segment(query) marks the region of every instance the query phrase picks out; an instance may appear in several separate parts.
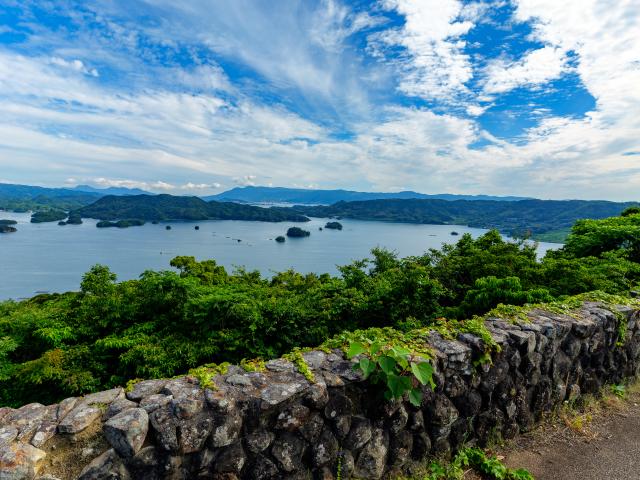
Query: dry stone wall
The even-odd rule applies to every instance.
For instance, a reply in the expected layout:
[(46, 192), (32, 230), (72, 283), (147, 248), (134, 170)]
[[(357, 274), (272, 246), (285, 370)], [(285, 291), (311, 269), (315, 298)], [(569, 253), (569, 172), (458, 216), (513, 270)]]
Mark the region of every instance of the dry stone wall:
[[(474, 362), (483, 351), (480, 339), (466, 333), (451, 341), (433, 333), (424, 339), (434, 351), (436, 391), (426, 390), (420, 409), (402, 401), (386, 402), (378, 388), (362, 380), (340, 350), (307, 352), (303, 355), (316, 380), (310, 383), (291, 362), (281, 359), (268, 361), (264, 372), (249, 372), (234, 366), (214, 379), (216, 388), (201, 388), (196, 379), (187, 376), (168, 380), (150, 380), (137, 383), (130, 392), (117, 389), (65, 400), (56, 405), (29, 404), (17, 409), (0, 408), (0, 480), (79, 478), (83, 480), (112, 479), (323, 479), (348, 478), (379, 479), (401, 471), (412, 462), (454, 451), (464, 443), (484, 443), (497, 437), (510, 438), (531, 428), (542, 414), (581, 394), (597, 392), (605, 383), (617, 383), (638, 373), (640, 348), (639, 311), (618, 306), (619, 316), (601, 304), (585, 302), (577, 318), (543, 311), (530, 311), (528, 322), (516, 324), (500, 319), (487, 319), (486, 324), (502, 351), (493, 355), (492, 365)], [(619, 342), (619, 322), (627, 322), (624, 342)]]

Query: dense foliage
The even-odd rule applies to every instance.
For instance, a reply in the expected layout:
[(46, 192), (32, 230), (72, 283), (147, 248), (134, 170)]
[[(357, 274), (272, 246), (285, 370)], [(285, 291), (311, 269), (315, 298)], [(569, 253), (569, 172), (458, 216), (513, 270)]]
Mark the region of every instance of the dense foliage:
[(340, 276), (301, 274), (289, 270), (264, 279), (258, 272), (240, 270), (230, 273), (212, 260), (200, 262), (191, 257), (176, 257), (171, 263), (176, 271), (146, 272), (137, 280), (116, 283), (115, 275), (103, 266), (95, 266), (83, 278), (80, 292), (38, 296), (26, 301), (0, 303), (0, 404), (18, 405), (32, 401), (51, 402), (64, 397), (126, 383), (129, 379), (173, 376), (205, 363), (280, 356), (295, 347), (314, 346), (341, 332), (377, 327), (391, 327), (403, 331), (437, 324), (442, 316), (461, 320), (486, 312), (501, 303), (520, 305), (595, 290), (624, 295), (640, 284), (640, 265), (638, 255), (640, 213), (629, 213), (625, 216), (576, 223), (565, 248), (537, 260), (534, 247), (523, 242), (505, 242), (495, 230), (475, 239), (463, 234), (456, 244), (415, 257), (401, 258), (386, 250), (373, 249), (371, 258), (340, 267)]
[(74, 212), (84, 218), (95, 218), (101, 220), (118, 220), (134, 218), (150, 221), (177, 220), (204, 220), (209, 219), (232, 220), (249, 220), (275, 222), (286, 221), (304, 222), (310, 220), (305, 216), (285, 208), (264, 208), (248, 205), (212, 201), (207, 202), (197, 197), (164, 195), (155, 195), (106, 196), (89, 205)]
[(299, 206), (295, 208), (300, 212), (314, 217), (337, 217), (398, 222), (433, 224), (459, 224), (488, 229), (494, 228), (513, 237), (530, 237), (548, 241), (563, 241), (570, 228), (577, 220), (587, 218), (600, 219), (616, 215), (634, 204), (598, 201), (568, 200), (564, 201), (538, 200), (534, 199), (515, 201), (483, 201), (463, 200), (449, 201), (437, 199), (384, 199), (365, 201), (339, 202), (329, 206)]

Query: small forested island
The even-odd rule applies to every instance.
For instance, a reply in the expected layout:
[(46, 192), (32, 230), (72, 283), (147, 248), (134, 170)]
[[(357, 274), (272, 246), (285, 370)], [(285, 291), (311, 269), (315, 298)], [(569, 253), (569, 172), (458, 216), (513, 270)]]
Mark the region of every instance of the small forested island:
[(82, 219), (79, 215), (71, 214), (67, 220), (66, 223), (70, 225), (79, 225), (83, 223), (82, 220)]
[(298, 222), (308, 222), (309, 218), (289, 208), (265, 208), (228, 202), (206, 201), (198, 197), (175, 196), (164, 194), (156, 195), (106, 196), (101, 198), (94, 203), (72, 212), (84, 218), (91, 218), (110, 221), (131, 218), (137, 218), (148, 221), (188, 220), (192, 221), (207, 220), (241, 220), (275, 222), (289, 221)]
[(80, 225), (83, 223), (81, 217), (76, 214), (73, 214), (69, 216), (69, 217), (66, 221), (62, 221), (58, 222), (58, 225), (62, 226), (69, 225)]
[(286, 241), (285, 237), (280, 235), (275, 238), (275, 241), (279, 243), (284, 243)]
[(329, 229), (338, 230), (342, 230), (343, 228), (342, 224), (339, 222), (336, 221), (326, 222), (325, 228)]
[(126, 220), (120, 220), (115, 222), (107, 221), (99, 221), (96, 225), (97, 228), (126, 228), (136, 226), (141, 226), (145, 224), (145, 220), (135, 219), (128, 219)]
[(310, 236), (310, 232), (306, 230), (304, 230), (299, 227), (292, 227), (287, 230), (286, 236), (291, 237), (306, 237)]
[(66, 212), (61, 210), (43, 210), (34, 212), (31, 217), (31, 223), (39, 223), (56, 222), (65, 220), (68, 216)]
[(17, 225), (19, 223), (14, 220), (0, 220), (0, 233), (14, 233), (18, 231), (13, 225)]

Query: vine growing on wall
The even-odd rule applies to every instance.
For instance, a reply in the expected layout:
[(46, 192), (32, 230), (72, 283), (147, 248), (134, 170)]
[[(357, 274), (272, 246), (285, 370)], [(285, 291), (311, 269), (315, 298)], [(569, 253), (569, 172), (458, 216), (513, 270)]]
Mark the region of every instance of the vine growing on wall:
[(435, 384), (433, 380), (433, 367), (427, 358), (414, 354), (407, 348), (396, 344), (386, 345), (378, 341), (366, 342), (355, 341), (350, 344), (347, 355), (349, 359), (359, 356), (355, 368), (361, 371), (365, 379), (369, 379), (375, 384), (381, 384), (385, 386), (385, 396), (387, 400), (403, 398), (406, 393), (410, 402), (416, 406), (421, 406), (423, 393), (420, 386), (428, 386), (434, 390)]

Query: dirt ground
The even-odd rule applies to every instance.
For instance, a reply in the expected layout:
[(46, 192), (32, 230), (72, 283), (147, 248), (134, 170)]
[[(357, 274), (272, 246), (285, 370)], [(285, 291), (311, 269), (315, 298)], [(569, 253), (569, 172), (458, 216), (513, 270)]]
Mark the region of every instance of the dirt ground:
[[(546, 421), (532, 432), (522, 435), (504, 447), (497, 449), (495, 453), (511, 468), (526, 468), (538, 480), (640, 480), (640, 383), (627, 388), (624, 398), (619, 398), (614, 395), (607, 395), (601, 400), (594, 400), (577, 410), (568, 408)], [(469, 474), (468, 480), (477, 478)]]

